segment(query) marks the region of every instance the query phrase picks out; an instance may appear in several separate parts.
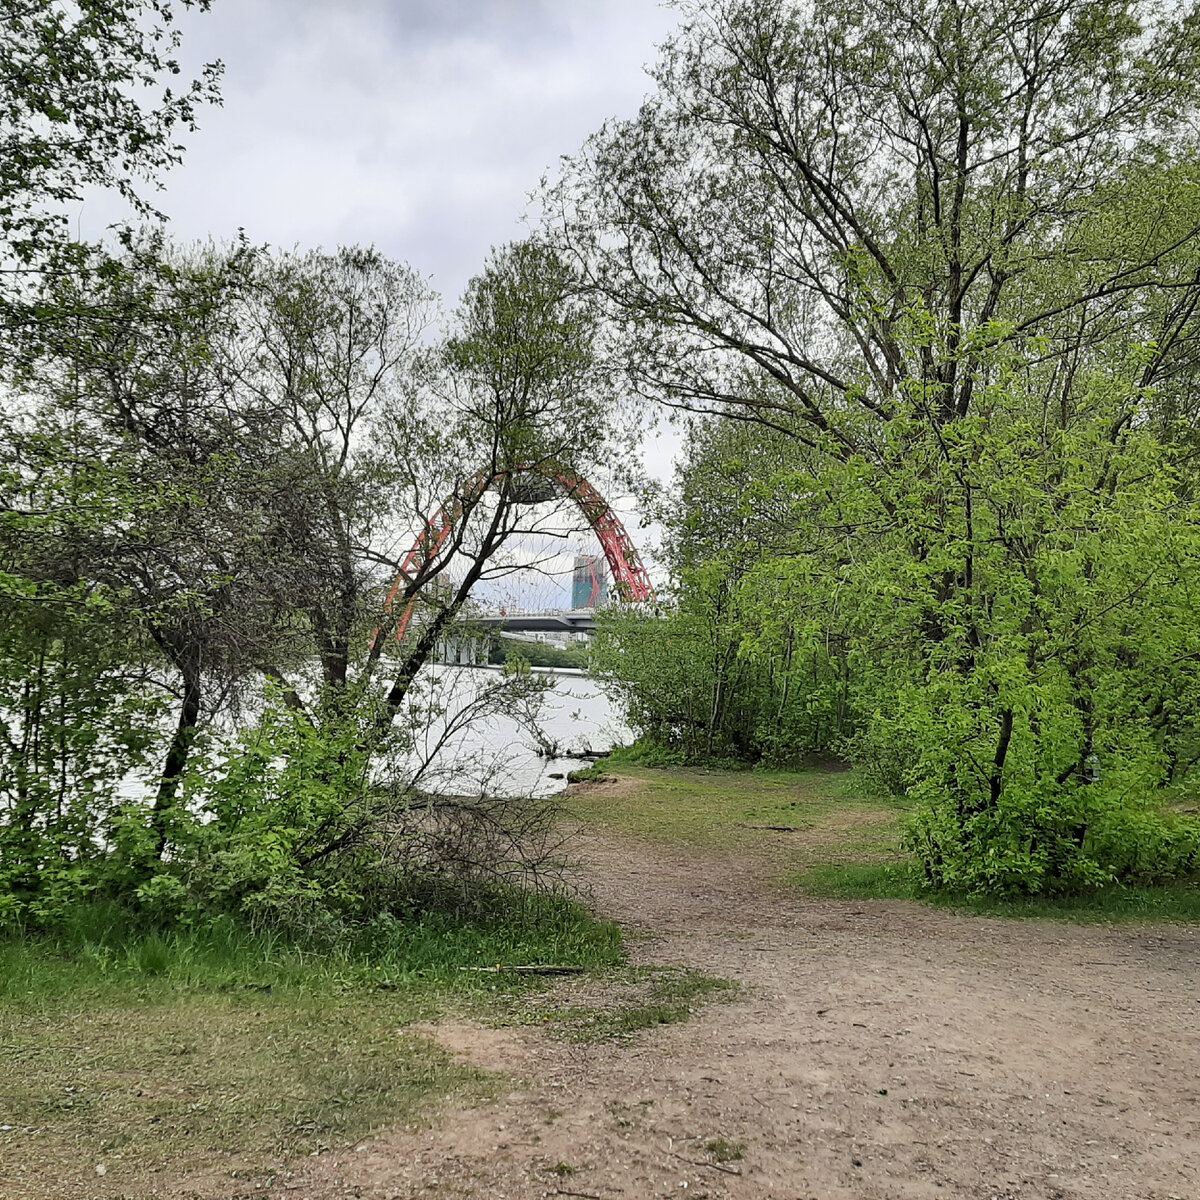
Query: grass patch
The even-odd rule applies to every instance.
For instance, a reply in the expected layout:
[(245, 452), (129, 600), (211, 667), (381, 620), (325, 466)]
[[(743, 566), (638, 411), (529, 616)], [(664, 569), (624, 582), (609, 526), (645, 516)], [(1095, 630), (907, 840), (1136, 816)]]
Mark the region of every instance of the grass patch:
[(630, 1037), (645, 1029), (686, 1021), (701, 1005), (715, 1000), (732, 998), (738, 989), (730, 981), (685, 968), (630, 968), (608, 973), (600, 983), (588, 980), (576, 989), (562, 989), (552, 995), (514, 1003), (504, 1019), (515, 1023), (544, 1026), (558, 1036), (581, 1042), (601, 1042)]
[(1080, 896), (1000, 899), (928, 891), (899, 842), (908, 803), (894, 797), (879, 797), (852, 771), (817, 768), (795, 771), (751, 769), (731, 770), (690, 766), (658, 768), (609, 759), (600, 764), (620, 777), (617, 785), (570, 793), (566, 803), (582, 822), (644, 840), (687, 845), (706, 851), (752, 852), (774, 866), (773, 880), (783, 888), (843, 900), (903, 899), (991, 917), (1060, 919), (1082, 922), (1147, 921), (1200, 922), (1200, 888), (1195, 881), (1152, 887), (1113, 886)]
[(410, 1116), (431, 1094), (485, 1085), (484, 1077), (456, 1065), (431, 1042), (405, 1035), (403, 1025), (429, 1009), (376, 994), (353, 996), (182, 996), (168, 1002), (136, 998), (84, 1010), (68, 1005), (35, 1016), (0, 1015), (0, 1052), (12, 1068), (0, 1084), (0, 1112), (13, 1130), (0, 1136), (7, 1173), (33, 1191), (84, 1195), (72, 1176), (94, 1176), (100, 1166), (112, 1182), (133, 1185), (150, 1170), (185, 1170), (220, 1154), (236, 1170), (268, 1169), (273, 1160), (347, 1143), (382, 1123)]
[(0, 1134), (0, 1153), (18, 1194), (72, 1197), (92, 1194), (102, 1167), (106, 1188), (141, 1194), (152, 1171), (174, 1176), (216, 1168), (240, 1179), (268, 1179), (291, 1156), (349, 1143), (385, 1122), (403, 1121), (431, 1100), (453, 1091), (487, 1092), (487, 1078), (456, 1063), (431, 1041), (405, 1032), (408, 1025), (469, 1004), (476, 1011), (501, 1013), (517, 992), (545, 985), (526, 976), (499, 978), (459, 969), (482, 962), (514, 964), (549, 962), (597, 968), (623, 963), (619, 931), (564, 899), (509, 894), (472, 918), (432, 912), (406, 921), (382, 918), (347, 942), (318, 951), (222, 924), (203, 931), (138, 931), (116, 910), (95, 906), (57, 935), (0, 940), (0, 1058), (8, 1068), (0, 1079)]
[(605, 782), (613, 778), (604, 768), (602, 763), (598, 762), (589, 767), (573, 770), (567, 774), (567, 783)]
[(744, 1142), (731, 1142), (722, 1137), (706, 1143), (705, 1149), (717, 1163), (727, 1163), (733, 1161), (739, 1161), (743, 1159), (746, 1146)]
[[(831, 833), (841, 845), (851, 835), (865, 843), (894, 846), (904, 805), (894, 799), (869, 795), (852, 772), (816, 768), (798, 771), (755, 769), (730, 770), (707, 767), (659, 768), (625, 764), (610, 757), (598, 764), (605, 772), (636, 783), (617, 796), (602, 789), (571, 793), (565, 803), (580, 820), (645, 839), (687, 844), (706, 849), (758, 845), (768, 841), (787, 846), (786, 835), (766, 827), (781, 826), (800, 832)], [(854, 824), (850, 834), (845, 827), (848, 819)]]
[(839, 899), (900, 899), (919, 900), (929, 898), (921, 887), (918, 877), (909, 862), (879, 864), (855, 863), (814, 865), (789, 875), (788, 882), (816, 895)]
[(934, 906), (983, 916), (1010, 919), (1055, 919), (1086, 923), (1158, 921), (1200, 922), (1200, 887), (1194, 882), (1152, 887), (1112, 886), (1081, 895), (1067, 896), (997, 898), (926, 890), (912, 866), (903, 864), (851, 864), (814, 866), (791, 877), (794, 884), (811, 893), (837, 899), (861, 900), (878, 899), (911, 899)]
[(754, 764), (741, 759), (731, 757), (709, 756), (698, 759), (689, 756), (680, 750), (666, 748), (648, 740), (639, 739), (629, 746), (617, 746), (607, 756), (611, 764), (623, 766), (638, 766), (654, 768), (677, 768), (716, 769), (732, 771), (748, 771), (754, 769)]

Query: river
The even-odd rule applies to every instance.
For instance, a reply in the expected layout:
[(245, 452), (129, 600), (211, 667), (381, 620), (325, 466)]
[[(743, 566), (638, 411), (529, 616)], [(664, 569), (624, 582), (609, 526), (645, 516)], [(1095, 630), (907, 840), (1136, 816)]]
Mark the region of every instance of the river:
[[(544, 698), (537, 721), (538, 737), (513, 718), (495, 716), (470, 723), (433, 756), (433, 766), (420, 782), (427, 790), (449, 795), (470, 794), (484, 788), (492, 794), (546, 796), (562, 789), (568, 772), (591, 765), (592, 759), (587, 756), (630, 741), (632, 735), (615, 706), (592, 679), (581, 672), (558, 670), (538, 673), (552, 677), (553, 685)], [(445, 666), (431, 668), (441, 688), (461, 706), (485, 688), (498, 682), (495, 670)], [(422, 758), (430, 755), (445, 731), (445, 720), (433, 722), (423, 733)], [(543, 755), (546, 743), (556, 748), (558, 756), (548, 759)]]

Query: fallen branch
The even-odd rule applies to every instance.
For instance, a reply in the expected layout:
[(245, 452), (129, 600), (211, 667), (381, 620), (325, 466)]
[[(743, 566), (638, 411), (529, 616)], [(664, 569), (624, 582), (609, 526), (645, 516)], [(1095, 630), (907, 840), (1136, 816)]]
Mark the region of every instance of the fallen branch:
[(494, 966), (460, 966), (460, 971), (487, 973), (513, 972), (517, 973), (547, 975), (569, 975), (586, 973), (587, 968), (579, 966), (547, 965), (506, 965), (498, 964)]
[(807, 827), (801, 827), (781, 825), (766, 825), (739, 823), (739, 827), (755, 830), (760, 830), (791, 833), (804, 831)]

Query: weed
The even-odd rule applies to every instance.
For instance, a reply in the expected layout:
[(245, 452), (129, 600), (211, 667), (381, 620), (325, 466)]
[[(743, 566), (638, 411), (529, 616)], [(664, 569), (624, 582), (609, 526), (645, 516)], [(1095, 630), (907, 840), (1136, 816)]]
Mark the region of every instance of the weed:
[(610, 1101), (604, 1106), (612, 1117), (617, 1128), (629, 1128), (633, 1127), (633, 1121), (629, 1115), (631, 1111), (629, 1106), (619, 1101)]
[(719, 1163), (726, 1163), (743, 1159), (746, 1146), (744, 1142), (731, 1142), (724, 1138), (718, 1138), (706, 1143), (705, 1150)]

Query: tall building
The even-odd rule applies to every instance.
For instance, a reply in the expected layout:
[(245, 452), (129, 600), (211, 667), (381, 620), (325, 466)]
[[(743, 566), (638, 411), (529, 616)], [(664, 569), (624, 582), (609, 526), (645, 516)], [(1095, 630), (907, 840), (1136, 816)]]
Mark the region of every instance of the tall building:
[(609, 586), (609, 576), (607, 562), (603, 555), (584, 555), (575, 557), (572, 590), (572, 609), (597, 608), (607, 598)]

